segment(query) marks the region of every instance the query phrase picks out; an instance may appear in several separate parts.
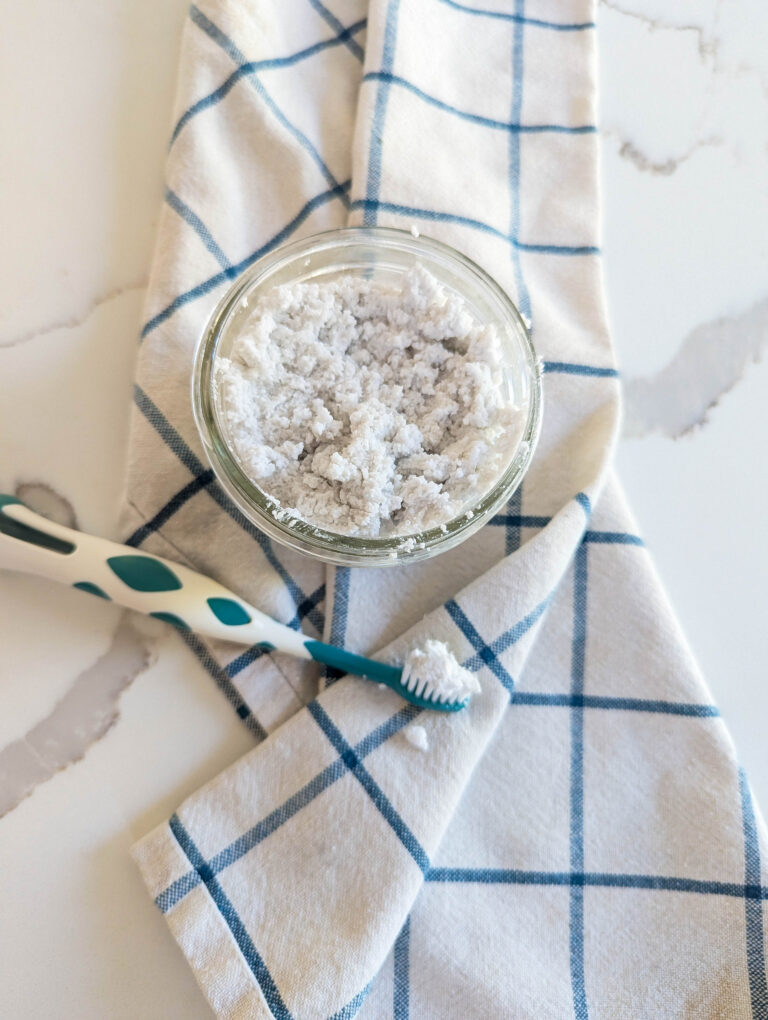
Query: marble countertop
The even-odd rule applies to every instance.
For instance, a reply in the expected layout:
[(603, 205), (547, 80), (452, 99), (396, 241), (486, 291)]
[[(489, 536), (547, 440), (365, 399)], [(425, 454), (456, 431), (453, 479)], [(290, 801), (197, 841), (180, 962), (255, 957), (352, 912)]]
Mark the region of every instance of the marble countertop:
[[(768, 13), (739, 0), (680, 0), (600, 0), (605, 273), (614, 337), (626, 383), (626, 417), (617, 466), (664, 581), (763, 805), (768, 805), (768, 686), (764, 612), (768, 562), (763, 513), (768, 500), (768, 474), (764, 466), (768, 365), (759, 361), (768, 341)], [(6, 938), (0, 960), (3, 1014), (12, 1017), (202, 1018), (211, 1015), (178, 948), (158, 918), (127, 852), (132, 842), (170, 814), (180, 800), (251, 747), (251, 738), (175, 635), (54, 584), (4, 573), (0, 577), (0, 894)], [(162, 189), (163, 163), (186, 0), (29, 1), (10, 10), (0, 42), (2, 161), (2, 316), (0, 320), (0, 491), (15, 491), (38, 509), (91, 532), (114, 535), (123, 469), (136, 335)]]

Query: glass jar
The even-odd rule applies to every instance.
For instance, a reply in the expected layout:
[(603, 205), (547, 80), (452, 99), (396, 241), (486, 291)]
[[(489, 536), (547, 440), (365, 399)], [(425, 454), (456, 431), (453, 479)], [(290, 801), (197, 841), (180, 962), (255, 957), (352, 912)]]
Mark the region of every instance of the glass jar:
[[(442, 242), (392, 228), (353, 227), (325, 232), (280, 247), (260, 259), (236, 279), (215, 309), (197, 347), (192, 378), (192, 403), (195, 420), (209, 461), (224, 491), (254, 525), (279, 543), (318, 559), (340, 565), (384, 566), (421, 561), (458, 545), (479, 529), (515, 493), (530, 463), (538, 436), (541, 417), (541, 386), (538, 362), (525, 323), (512, 301), (491, 277), (468, 258)], [(495, 324), (503, 344), (505, 396), (519, 408), (523, 424), (508, 463), (491, 488), (475, 494), (459, 515), (446, 523), (415, 534), (362, 537), (334, 533), (289, 516), (244, 472), (228, 439), (217, 396), (214, 370), (217, 357), (227, 357), (256, 301), (274, 286), (304, 282), (327, 282), (342, 274), (355, 274), (392, 284), (418, 262), (450, 290), (460, 294), (477, 323)]]

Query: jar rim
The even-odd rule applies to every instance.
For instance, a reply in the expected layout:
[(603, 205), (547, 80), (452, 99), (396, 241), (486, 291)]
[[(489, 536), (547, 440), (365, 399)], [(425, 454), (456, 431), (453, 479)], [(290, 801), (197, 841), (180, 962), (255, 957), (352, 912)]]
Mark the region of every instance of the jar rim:
[[(525, 319), (500, 285), (472, 259), (442, 241), (399, 228), (355, 226), (324, 231), (283, 245), (262, 256), (240, 274), (217, 303), (197, 344), (192, 375), (192, 406), (194, 419), (210, 465), (225, 491), (249, 521), (279, 543), (323, 561), (343, 565), (391, 565), (419, 561), (458, 545), (481, 527), (515, 492), (531, 462), (540, 432), (542, 408), (540, 366)], [(354, 245), (369, 245), (372, 255), (385, 251), (440, 263), (466, 277), (499, 304), (524, 356), (529, 393), (526, 421), (508, 463), (492, 487), (453, 519), (411, 535), (364, 537), (339, 534), (293, 517), (281, 520), (274, 515), (282, 508), (243, 471), (219, 424), (214, 391), (214, 364), (218, 345), (232, 314), (246, 295), (262, 281), (300, 260), (302, 265), (320, 253), (339, 252)]]

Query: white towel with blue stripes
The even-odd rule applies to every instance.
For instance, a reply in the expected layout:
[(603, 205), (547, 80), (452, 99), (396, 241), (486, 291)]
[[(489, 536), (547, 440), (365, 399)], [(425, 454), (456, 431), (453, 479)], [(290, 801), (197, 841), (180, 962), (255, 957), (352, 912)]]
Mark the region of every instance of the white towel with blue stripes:
[[(186, 28), (164, 206), (143, 331), (132, 429), (125, 534), (133, 545), (187, 561), (285, 622), (364, 653), (401, 652), (417, 638), (444, 638), (482, 681), (482, 694), (457, 716), (415, 712), (389, 691), (350, 677), (325, 682), (287, 658), (186, 639), (254, 736), (254, 750), (203, 788), (134, 848), (144, 879), (217, 1016), (229, 1018), (457, 1018), (768, 1018), (765, 953), (766, 834), (726, 730), (687, 650), (609, 466), (619, 413), (619, 385), (605, 318), (599, 255), (594, 0), (289, 0), (197, 0)], [(544, 367), (545, 425), (533, 468), (509, 506), (466, 544), (425, 564), (381, 571), (327, 568), (273, 544), (242, 517), (219, 489), (198, 444), (187, 398), (192, 351), (210, 310), (234, 276), (281, 241), (350, 223), (411, 227), (456, 246), (489, 270), (530, 318)], [(414, 724), (426, 730), (427, 750), (407, 739)]]

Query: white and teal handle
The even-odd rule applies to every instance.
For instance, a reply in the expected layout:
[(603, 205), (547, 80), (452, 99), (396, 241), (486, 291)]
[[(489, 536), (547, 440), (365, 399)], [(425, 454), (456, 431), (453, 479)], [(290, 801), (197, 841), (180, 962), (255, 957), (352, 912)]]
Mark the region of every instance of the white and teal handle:
[(339, 648), (306, 638), (303, 634), (275, 621), (213, 580), (182, 565), (107, 540), (81, 533), (50, 521), (33, 512), (15, 497), (0, 494), (0, 567), (52, 579), (190, 631), (213, 638), (277, 650), (308, 660), (314, 660), (389, 686), (414, 705), (445, 711), (457, 711), (467, 702), (439, 702), (418, 696), (401, 684), (402, 668), (355, 655)]

